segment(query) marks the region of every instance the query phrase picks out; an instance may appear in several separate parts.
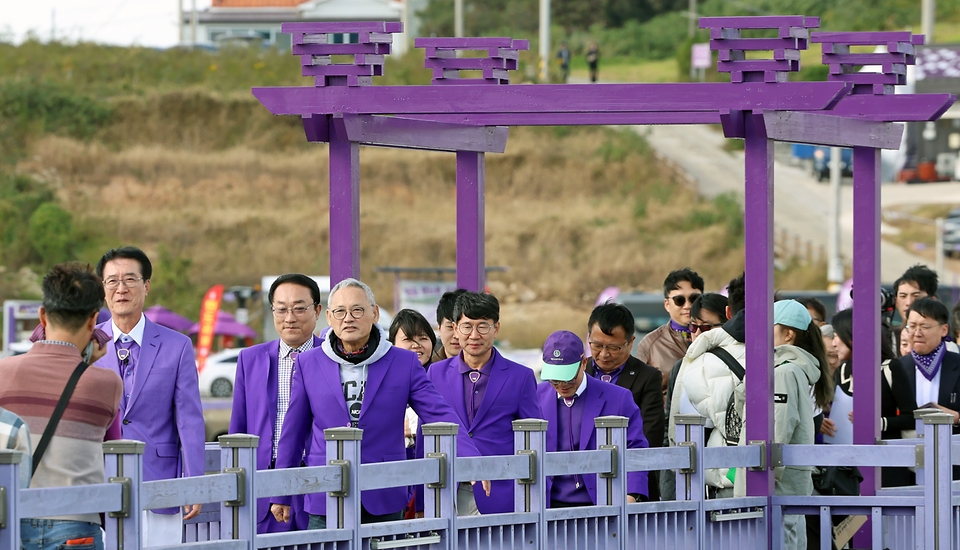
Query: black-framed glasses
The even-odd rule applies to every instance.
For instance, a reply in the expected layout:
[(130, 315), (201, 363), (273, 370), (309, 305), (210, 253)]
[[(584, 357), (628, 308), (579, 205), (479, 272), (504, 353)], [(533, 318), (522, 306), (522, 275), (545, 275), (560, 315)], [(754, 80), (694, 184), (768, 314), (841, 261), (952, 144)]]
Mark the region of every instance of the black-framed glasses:
[(668, 298), (678, 307), (683, 307), (686, 303), (690, 303), (692, 305), (695, 300), (702, 295), (699, 293), (694, 293), (689, 296), (685, 296), (681, 294), (675, 295)]
[(690, 323), (687, 328), (692, 332), (706, 332), (714, 328), (720, 327), (724, 324), (720, 323), (713, 324), (711, 323)]
[(117, 289), (121, 283), (127, 288), (133, 288), (137, 286), (139, 282), (145, 280), (141, 277), (128, 276), (121, 278), (111, 278), (103, 281), (103, 286), (108, 289)]
[(283, 318), (287, 316), (287, 314), (292, 312), (295, 317), (302, 317), (306, 315), (308, 311), (312, 311), (315, 306), (296, 306), (291, 308), (285, 307), (275, 307), (271, 309), (275, 317), (279, 318)]
[(471, 323), (462, 323), (457, 325), (457, 328), (460, 333), (466, 336), (471, 335), (475, 329), (480, 335), (487, 335), (492, 329), (494, 326), (488, 323), (482, 322), (475, 325)]
[(614, 345), (606, 344), (606, 345), (591, 341), (588, 341), (588, 344), (592, 351), (598, 353), (604, 351), (614, 354), (618, 353), (626, 347), (628, 343), (626, 342), (620, 345)]
[(331, 312), (334, 318), (338, 320), (342, 320), (345, 319), (348, 312), (353, 319), (359, 319), (363, 317), (365, 313), (365, 308), (357, 306), (349, 309), (341, 308), (335, 309)]

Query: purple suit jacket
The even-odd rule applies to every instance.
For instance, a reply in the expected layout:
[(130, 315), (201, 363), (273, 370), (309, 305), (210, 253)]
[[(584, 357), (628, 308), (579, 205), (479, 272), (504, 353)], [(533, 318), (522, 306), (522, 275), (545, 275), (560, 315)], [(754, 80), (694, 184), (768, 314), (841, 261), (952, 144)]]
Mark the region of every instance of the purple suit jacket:
[[(430, 366), (426, 375), (442, 396), (454, 409), (459, 417), (462, 431), (466, 432), (483, 456), (514, 455), (514, 435), (512, 427), (512, 420), (527, 418), (542, 418), (536, 399), (536, 381), (533, 371), (527, 367), (506, 359), (494, 347), (493, 351), (490, 378), (482, 401), (472, 423), (468, 426), (466, 407), (464, 401), (464, 375), (459, 372), (460, 356), (445, 360)], [(473, 485), (477, 507), (482, 514), (514, 512), (514, 482), (510, 480), (492, 481), (491, 495), (487, 497), (480, 484)], [(418, 508), (423, 493), (418, 490)]]
[[(203, 475), (205, 466), (205, 429), (198, 384), (198, 375), (192, 343), (186, 336), (146, 319), (132, 392), (125, 410), (121, 410), (123, 438), (145, 442), (142, 479), (149, 481)], [(122, 377), (116, 352), (115, 342), (110, 341), (106, 355), (95, 364), (112, 370)], [(111, 320), (97, 326), (112, 335)], [(177, 513), (177, 508), (154, 510), (159, 513)]]
[[(257, 453), (257, 470), (269, 470), (272, 460), (272, 448), (277, 412), (278, 392), (278, 361), (280, 340), (273, 340), (241, 351), (238, 358), (234, 387), (233, 403), (229, 433), (240, 433), (256, 435), (260, 437)], [(258, 531), (267, 532), (288, 531), (292, 526), (301, 529), (306, 528), (306, 523), (295, 521), (285, 525), (270, 521), (273, 517), (270, 513), (270, 497), (258, 499)], [(292, 516), (298, 516), (298, 512), (302, 511), (302, 498), (294, 498)], [(321, 342), (320, 338), (314, 336), (314, 346), (319, 347)]]
[[(459, 422), (456, 414), (437, 392), (429, 381), (415, 353), (391, 346), (384, 356), (369, 366), (358, 428), (364, 430), (361, 452), (361, 463), (372, 463), (405, 460), (404, 415), (408, 404), (413, 408), (423, 422)], [(332, 427), (350, 427), (350, 419), (342, 389), (339, 364), (328, 357), (323, 349), (316, 348), (298, 356), (295, 362), (290, 403), (281, 432), (276, 468), (298, 467), (305, 449), (307, 466), (326, 465), (328, 460), (323, 430)], [(363, 491), (361, 495), (362, 504), (371, 515), (382, 515), (402, 511), (409, 499), (407, 486)], [(305, 508), (311, 515), (326, 515), (325, 493), (306, 494)], [(479, 451), (462, 430), (458, 435), (458, 456), (479, 456)], [(290, 505), (290, 497), (272, 497), (271, 502)]]
[[(587, 385), (580, 399), (586, 399), (580, 433), (580, 450), (595, 450), (597, 446), (594, 418), (613, 415), (628, 417), (629, 422), (627, 433), (627, 449), (646, 448), (650, 445), (644, 436), (642, 417), (630, 391), (618, 386), (587, 377)], [(558, 394), (549, 382), (543, 382), (537, 387), (538, 400), (543, 417), (548, 423), (546, 438), (547, 452), (556, 452), (558, 448), (557, 439), (557, 406)], [(632, 472), (627, 474), (627, 492), (648, 496), (647, 472)], [(597, 500), (597, 475), (583, 475), (585, 486), (594, 504)], [(552, 485), (552, 477), (547, 477), (546, 493), (549, 500)]]

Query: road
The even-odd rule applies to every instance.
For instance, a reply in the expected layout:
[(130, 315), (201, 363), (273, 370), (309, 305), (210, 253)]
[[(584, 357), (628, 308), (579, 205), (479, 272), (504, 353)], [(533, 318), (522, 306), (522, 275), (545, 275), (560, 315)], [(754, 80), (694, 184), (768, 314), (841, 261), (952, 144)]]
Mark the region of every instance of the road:
[[(695, 183), (703, 196), (710, 197), (733, 191), (742, 199), (744, 182), (744, 156), (742, 151), (729, 152), (724, 149), (725, 139), (717, 127), (701, 125), (682, 126), (642, 126), (634, 127), (637, 132), (646, 136), (651, 146), (661, 155), (686, 172)], [(821, 246), (826, 250), (830, 209), (830, 186), (816, 182), (815, 178), (802, 168), (788, 164), (781, 154), (775, 159), (774, 205), (775, 227), (812, 242), (815, 249)], [(919, 185), (883, 185), (881, 192), (881, 207), (886, 208), (894, 205), (946, 203), (960, 204), (960, 184), (956, 183)], [(891, 243), (881, 241), (881, 282), (892, 283), (908, 267), (917, 263), (931, 264), (930, 261)], [(841, 252), (847, 264), (852, 257), (853, 221), (852, 186), (848, 184), (841, 189)], [(952, 272), (940, 275), (942, 280), (956, 280), (957, 274)]]

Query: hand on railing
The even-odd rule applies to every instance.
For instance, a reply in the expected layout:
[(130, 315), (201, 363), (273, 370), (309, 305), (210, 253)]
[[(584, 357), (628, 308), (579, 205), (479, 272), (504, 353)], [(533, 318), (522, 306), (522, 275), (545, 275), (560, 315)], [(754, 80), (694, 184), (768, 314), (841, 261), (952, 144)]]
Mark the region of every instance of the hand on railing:
[(184, 505), (184, 514), (183, 519), (187, 520), (191, 519), (195, 517), (200, 513), (202, 506), (201, 504), (197, 504), (193, 505)]
[(273, 515), (278, 522), (285, 523), (289, 523), (291, 519), (290, 516), (290, 511), (291, 507), (288, 505), (276, 504), (272, 504), (270, 510)]

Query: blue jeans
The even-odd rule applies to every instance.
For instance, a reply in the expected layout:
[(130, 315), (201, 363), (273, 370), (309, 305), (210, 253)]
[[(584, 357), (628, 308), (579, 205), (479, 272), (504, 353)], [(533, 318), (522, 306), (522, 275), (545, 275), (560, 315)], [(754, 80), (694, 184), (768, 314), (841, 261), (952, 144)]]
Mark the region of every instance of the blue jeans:
[[(104, 550), (100, 525), (88, 522), (65, 520), (21, 519), (21, 550)], [(91, 544), (75, 544), (67, 545), (66, 541), (76, 539), (93, 539)]]

